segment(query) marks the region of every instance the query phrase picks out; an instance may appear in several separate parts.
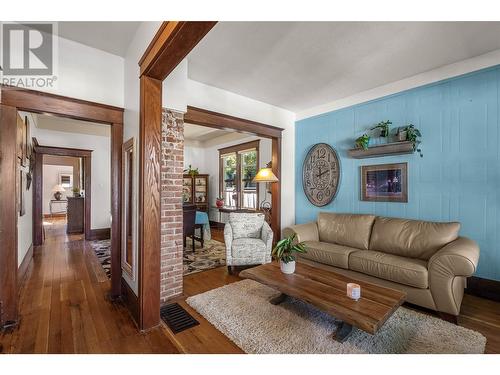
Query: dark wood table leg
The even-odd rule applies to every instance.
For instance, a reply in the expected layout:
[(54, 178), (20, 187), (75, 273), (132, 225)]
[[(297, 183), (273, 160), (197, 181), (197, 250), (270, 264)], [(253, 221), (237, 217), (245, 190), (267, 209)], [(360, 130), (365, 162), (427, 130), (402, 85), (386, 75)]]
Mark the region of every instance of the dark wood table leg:
[(353, 329), (352, 325), (349, 324), (341, 321), (337, 327), (337, 329), (333, 335), (333, 339), (337, 341), (338, 342), (344, 342), (351, 334)]
[(285, 301), (285, 300), (288, 296), (286, 294), (282, 293), (281, 294), (277, 296), (270, 299), (269, 302), (274, 305), (277, 305)]

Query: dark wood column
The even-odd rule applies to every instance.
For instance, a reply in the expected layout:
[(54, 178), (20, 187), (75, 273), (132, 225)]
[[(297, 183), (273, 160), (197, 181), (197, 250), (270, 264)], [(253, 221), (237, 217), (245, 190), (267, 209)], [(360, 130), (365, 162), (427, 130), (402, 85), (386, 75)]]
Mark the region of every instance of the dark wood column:
[(122, 154), (123, 132), (123, 125), (120, 123), (114, 123), (111, 128), (112, 133), (111, 142), (111, 164), (113, 165), (111, 177), (111, 213), (112, 217), (111, 230), (111, 243), (112, 249), (117, 249), (111, 253), (111, 272), (112, 278), (111, 282), (112, 286), (111, 297), (117, 297), (121, 295), (121, 278), (122, 274), (121, 263), (121, 217), (122, 199), (121, 195), (122, 177)]
[(274, 241), (276, 242), (280, 239), (281, 233), (281, 188), (282, 184), (281, 179), (281, 133), (280, 137), (276, 137), (272, 138), (272, 169), (279, 181), (271, 184), (272, 200), (272, 213), (271, 226), (273, 230), (274, 236)]
[(139, 196), (139, 246), (140, 252), (139, 269), (139, 300), (140, 310), (139, 323), (141, 330), (147, 330), (159, 324), (160, 302), (160, 173), (161, 147), (162, 81), (143, 75), (140, 79), (140, 137)]
[(0, 105), (0, 326), (17, 322), (18, 318), (17, 301), (17, 272), (18, 268), (17, 259), (17, 205), (16, 182), (19, 179), (17, 167), (17, 154), (16, 150), (17, 134), (17, 111), (15, 107), (3, 105)]

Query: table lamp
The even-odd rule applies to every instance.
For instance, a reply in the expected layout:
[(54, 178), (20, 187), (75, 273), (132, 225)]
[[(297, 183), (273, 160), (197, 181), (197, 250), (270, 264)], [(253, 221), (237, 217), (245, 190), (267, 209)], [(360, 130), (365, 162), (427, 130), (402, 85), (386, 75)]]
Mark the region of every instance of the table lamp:
[(57, 200), (61, 200), (62, 196), (62, 192), (63, 194), (65, 191), (64, 187), (62, 185), (58, 184), (53, 187), (52, 191), (54, 194), (54, 198)]
[(261, 168), (256, 175), (252, 181), (257, 183), (262, 182), (266, 183), (266, 194), (264, 200), (260, 204), (260, 208), (266, 213), (266, 218), (270, 219), (270, 215), (271, 205), (270, 203), (266, 201), (267, 193), (271, 193), (270, 188), (270, 183), (274, 183), (280, 181), (275, 175), (272, 170), (271, 166), (271, 162), (266, 165), (266, 168)]

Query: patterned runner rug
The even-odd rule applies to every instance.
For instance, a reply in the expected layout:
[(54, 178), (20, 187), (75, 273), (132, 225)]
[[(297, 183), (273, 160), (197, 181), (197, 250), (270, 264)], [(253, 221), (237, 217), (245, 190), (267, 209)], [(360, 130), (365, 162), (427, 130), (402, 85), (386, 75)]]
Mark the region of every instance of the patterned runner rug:
[(187, 246), (184, 250), (183, 259), (183, 274), (187, 275), (219, 267), (226, 265), (225, 259), (226, 255), (226, 251), (224, 243), (218, 241), (212, 240), (205, 241), (204, 248), (201, 248), (201, 244), (197, 241), (195, 243), (195, 251), (192, 252), (191, 241), (188, 237), (187, 242)]
[(103, 240), (99, 241), (94, 241), (90, 242), (91, 245), (108, 278), (111, 278), (111, 250), (110, 252), (111, 245), (110, 240)]

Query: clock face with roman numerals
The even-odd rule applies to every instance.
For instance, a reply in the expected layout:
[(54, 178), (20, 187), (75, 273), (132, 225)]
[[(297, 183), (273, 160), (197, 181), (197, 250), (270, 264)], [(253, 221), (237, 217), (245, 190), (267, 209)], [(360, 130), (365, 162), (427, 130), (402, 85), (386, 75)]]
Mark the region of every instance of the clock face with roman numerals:
[(303, 188), (306, 195), (310, 202), (319, 207), (324, 206), (331, 202), (335, 197), (339, 186), (340, 178), (340, 164), (338, 156), (336, 152), (330, 145), (324, 143), (320, 143), (313, 146), (309, 151), (303, 163)]

